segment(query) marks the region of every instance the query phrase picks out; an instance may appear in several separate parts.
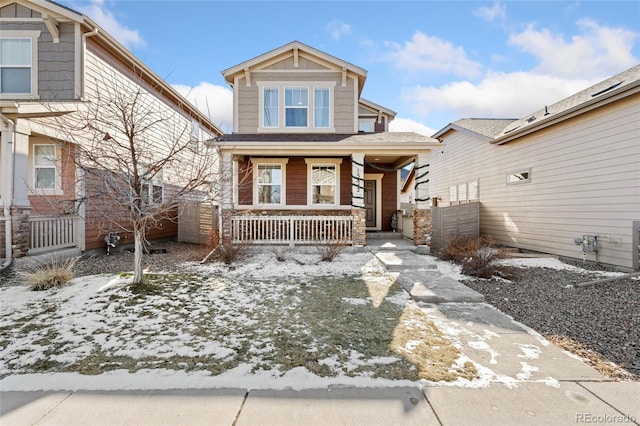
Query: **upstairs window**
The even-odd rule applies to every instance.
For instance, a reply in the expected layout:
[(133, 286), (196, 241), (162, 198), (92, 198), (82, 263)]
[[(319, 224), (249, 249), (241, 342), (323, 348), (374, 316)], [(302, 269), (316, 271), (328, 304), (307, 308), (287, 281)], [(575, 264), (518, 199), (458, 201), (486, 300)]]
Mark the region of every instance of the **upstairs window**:
[(329, 88), (316, 88), (314, 91), (314, 126), (317, 128), (328, 128), (329, 126), (330, 101), (329, 92)]
[(375, 119), (359, 119), (358, 124), (358, 128), (359, 132), (371, 133), (375, 131)]
[(37, 53), (35, 48), (37, 45), (37, 39), (40, 35), (40, 31), (8, 31), (2, 31), (2, 37), (0, 37), (0, 94), (5, 95), (13, 95), (19, 98), (32, 97), (37, 95)]
[(259, 105), (260, 110), (258, 128), (259, 132), (333, 132), (333, 125), (334, 121), (332, 117), (334, 105), (333, 99), (335, 82), (314, 82), (308, 86), (302, 85), (298, 82), (259, 82)]
[(56, 181), (56, 150), (55, 145), (34, 145), (33, 159), (34, 163), (34, 188), (39, 189), (54, 190)]
[(308, 119), (309, 97), (308, 89), (303, 87), (289, 87), (285, 89), (285, 127), (308, 127)]
[(276, 129), (279, 125), (279, 111), (278, 92), (278, 88), (264, 88), (263, 97), (263, 126), (271, 128), (275, 127)]

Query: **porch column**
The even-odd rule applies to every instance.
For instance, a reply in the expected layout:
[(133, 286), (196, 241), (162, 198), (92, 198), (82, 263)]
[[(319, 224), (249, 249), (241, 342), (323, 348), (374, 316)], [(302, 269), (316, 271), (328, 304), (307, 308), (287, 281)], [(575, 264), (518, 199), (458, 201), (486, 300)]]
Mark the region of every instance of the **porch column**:
[(231, 218), (233, 206), (234, 194), (236, 190), (234, 186), (235, 179), (234, 175), (233, 156), (230, 152), (223, 152), (221, 156), (220, 175), (220, 187), (219, 191), (220, 203), (220, 221), (219, 225), (220, 233), (220, 241), (228, 242), (231, 238)]
[(16, 258), (26, 256), (30, 246), (29, 236), (30, 232), (29, 218), (32, 210), (29, 198), (31, 180), (30, 175), (33, 171), (29, 158), (29, 148), (30, 132), (26, 127), (24, 120), (17, 120), (13, 143), (14, 145), (14, 161), (13, 170), (14, 174), (13, 187), (13, 200), (11, 200), (12, 232), (13, 256)]
[(415, 192), (415, 207), (413, 219), (414, 225), (414, 243), (419, 246), (428, 245), (431, 238), (431, 202), (429, 192), (429, 154), (417, 154), (415, 164), (415, 182), (414, 186)]
[(353, 207), (360, 208), (364, 208), (364, 153), (352, 153), (352, 180), (351, 189), (352, 199), (351, 203)]
[(366, 245), (366, 220), (364, 200), (364, 153), (352, 153), (351, 203), (352, 207), (351, 213), (353, 218), (353, 242), (354, 246), (362, 246)]

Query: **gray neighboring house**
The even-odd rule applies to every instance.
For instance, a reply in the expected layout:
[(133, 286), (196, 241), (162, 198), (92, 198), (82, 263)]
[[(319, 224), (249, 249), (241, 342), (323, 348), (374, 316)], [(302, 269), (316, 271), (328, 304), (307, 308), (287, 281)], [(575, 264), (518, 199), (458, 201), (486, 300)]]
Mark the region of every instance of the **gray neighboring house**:
[(462, 119), (448, 125), (432, 136), (444, 142), (444, 148), (432, 155), (430, 194), (440, 207), (472, 202), (480, 202), (480, 234), (492, 237), (499, 244), (522, 249), (596, 261), (617, 266), (623, 269), (639, 269), (640, 219), (640, 64), (569, 97), (516, 120)]

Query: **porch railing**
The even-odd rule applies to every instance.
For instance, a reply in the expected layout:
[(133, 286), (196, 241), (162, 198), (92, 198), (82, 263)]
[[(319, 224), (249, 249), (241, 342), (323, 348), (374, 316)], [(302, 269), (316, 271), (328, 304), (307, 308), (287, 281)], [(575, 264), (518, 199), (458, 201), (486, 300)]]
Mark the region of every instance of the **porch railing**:
[(353, 220), (351, 216), (283, 216), (244, 215), (231, 217), (231, 241), (237, 243), (250, 242), (254, 244), (290, 244), (288, 245), (317, 243), (330, 244), (353, 244)]
[(60, 217), (40, 216), (29, 216), (29, 227), (30, 233), (29, 238), (30, 244), (28, 254), (35, 254), (62, 248), (77, 247), (79, 242), (77, 228), (76, 224), (79, 219), (79, 216), (64, 216)]

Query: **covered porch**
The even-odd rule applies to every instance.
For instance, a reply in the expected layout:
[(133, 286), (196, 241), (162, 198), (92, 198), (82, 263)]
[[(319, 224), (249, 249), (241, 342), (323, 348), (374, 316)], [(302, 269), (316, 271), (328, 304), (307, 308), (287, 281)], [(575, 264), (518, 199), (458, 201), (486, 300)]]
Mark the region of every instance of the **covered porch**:
[(412, 133), (374, 133), (353, 135), (315, 135), (314, 141), (294, 135), (227, 135), (217, 142), (221, 156), (221, 238), (232, 243), (249, 242), (253, 244), (343, 244), (357, 246), (367, 246), (367, 232), (390, 232), (398, 230), (393, 221), (398, 219), (400, 208), (401, 168), (413, 163), (416, 170), (413, 243), (418, 246), (426, 244), (430, 221), (430, 206), (428, 172), (430, 151), (441, 144), (433, 139)]

